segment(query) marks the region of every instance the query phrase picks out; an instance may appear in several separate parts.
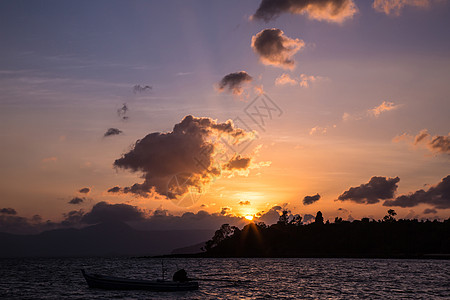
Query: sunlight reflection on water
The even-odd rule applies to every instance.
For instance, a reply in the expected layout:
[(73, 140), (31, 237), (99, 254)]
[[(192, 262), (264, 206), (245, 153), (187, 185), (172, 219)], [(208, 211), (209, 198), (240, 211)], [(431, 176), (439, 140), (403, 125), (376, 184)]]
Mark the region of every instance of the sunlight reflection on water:
[(142, 258), (56, 258), (52, 259), (0, 259), (0, 298), (21, 299), (59, 299), (63, 298), (80, 299), (241, 299), (357, 299), (365, 298), (376, 299), (397, 299), (401, 298), (422, 299), (448, 299), (450, 295), (450, 261), (441, 260), (321, 259), (298, 258), (272, 259), (165, 259), (164, 263), (170, 277), (178, 267), (186, 269), (190, 277), (214, 279), (228, 279), (234, 282), (214, 281), (201, 281), (199, 291), (161, 293), (145, 291), (109, 291), (89, 289), (80, 271), (81, 267), (92, 272), (132, 278), (151, 279), (161, 278), (161, 260)]

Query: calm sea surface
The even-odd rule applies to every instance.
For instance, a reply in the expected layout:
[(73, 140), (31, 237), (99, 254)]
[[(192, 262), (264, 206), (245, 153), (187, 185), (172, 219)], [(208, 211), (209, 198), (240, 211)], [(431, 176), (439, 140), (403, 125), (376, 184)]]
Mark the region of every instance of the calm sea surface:
[(92, 272), (133, 278), (148, 279), (161, 278), (161, 259), (127, 258), (55, 258), (53, 259), (0, 259), (0, 298), (5, 299), (192, 299), (416, 299), (450, 299), (450, 261), (442, 260), (320, 259), (164, 259), (164, 264), (170, 276), (179, 268), (187, 269), (189, 277), (198, 277), (212, 279), (226, 279), (230, 282), (218, 281), (209, 281), (201, 282), (199, 291), (179, 292), (114, 291), (89, 289), (80, 271), (81, 267)]

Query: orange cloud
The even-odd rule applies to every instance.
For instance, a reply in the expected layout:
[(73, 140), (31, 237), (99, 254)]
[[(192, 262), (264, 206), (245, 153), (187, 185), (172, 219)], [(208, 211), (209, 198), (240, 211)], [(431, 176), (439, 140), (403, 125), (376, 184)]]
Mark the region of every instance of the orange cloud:
[(383, 12), (387, 15), (393, 14), (394, 15), (400, 15), (400, 11), (406, 6), (424, 7), (428, 7), (430, 4), (430, 0), (374, 0), (373, 4), (373, 8), (379, 12)]
[(401, 105), (396, 105), (392, 102), (383, 101), (380, 105), (374, 108), (369, 110), (369, 114), (371, 114), (375, 117), (378, 117), (382, 112), (396, 109)]
[(309, 87), (310, 83), (314, 82), (323, 78), (320, 76), (307, 75), (302, 73), (298, 78), (293, 78), (288, 74), (284, 73), (278, 77), (275, 81), (275, 85), (279, 86), (288, 85), (295, 86), (293, 85), (298, 85), (302, 87)]
[(42, 159), (42, 162), (45, 163), (55, 162), (59, 160), (58, 159), (57, 157), (50, 157)]

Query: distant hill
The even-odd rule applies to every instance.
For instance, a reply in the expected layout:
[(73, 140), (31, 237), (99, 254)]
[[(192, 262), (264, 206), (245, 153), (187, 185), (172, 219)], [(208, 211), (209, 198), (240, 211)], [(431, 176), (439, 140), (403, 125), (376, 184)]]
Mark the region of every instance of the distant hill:
[(214, 234), (214, 230), (181, 230), (159, 231), (145, 231), (135, 230), (125, 223), (117, 222), (107, 222), (80, 229), (62, 229), (46, 231), (36, 235), (20, 235), (0, 233), (0, 257), (49, 257), (72, 256), (102, 256), (125, 255), (155, 255), (168, 254), (174, 249), (202, 242), (209, 239)]
[(183, 254), (195, 254), (200, 253), (202, 252), (202, 248), (205, 247), (206, 243), (207, 242), (204, 242), (185, 247), (175, 249), (170, 253), (174, 255)]

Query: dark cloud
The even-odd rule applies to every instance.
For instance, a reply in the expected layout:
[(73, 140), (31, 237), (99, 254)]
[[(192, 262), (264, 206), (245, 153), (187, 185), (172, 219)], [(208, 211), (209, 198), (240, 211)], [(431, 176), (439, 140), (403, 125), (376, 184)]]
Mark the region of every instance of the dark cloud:
[(221, 175), (222, 164), (217, 164), (216, 157), (221, 153), (218, 144), (219, 138), (231, 141), (231, 145), (236, 145), (254, 137), (254, 133), (245, 131), (235, 127), (231, 120), (221, 123), (206, 117), (195, 117), (190, 115), (185, 117), (182, 121), (174, 126), (173, 131), (165, 133), (154, 132), (137, 141), (132, 149), (114, 162), (115, 167), (143, 173), (144, 182), (135, 184), (130, 187), (125, 187), (122, 192), (135, 194), (147, 197), (154, 192), (172, 199), (186, 194), (192, 189), (197, 192), (202, 192), (211, 181)]
[(277, 205), (278, 206), (273, 206), (269, 211), (265, 212), (263, 211), (257, 214), (258, 220), (259, 221), (264, 222), (264, 223), (269, 225), (278, 222), (280, 215), (280, 214), (283, 209), (282, 207)]
[(122, 119), (125, 120), (129, 118), (127, 115), (127, 113), (129, 110), (129, 109), (126, 103), (124, 103), (122, 107), (119, 109), (117, 111), (118, 116)]
[(139, 93), (144, 92), (148, 90), (152, 90), (152, 86), (147, 85), (143, 86), (139, 85), (134, 85), (133, 88), (133, 93)]
[(437, 209), (446, 209), (450, 208), (450, 174), (446, 177), (440, 182), (436, 185), (431, 187), (426, 191), (422, 189), (416, 191), (416, 192), (406, 195), (402, 195), (398, 197), (393, 200), (388, 200), (383, 203), (384, 206), (414, 207), (420, 204), (427, 204), (432, 206)]
[(251, 204), (248, 200), (246, 201), (241, 201), (240, 200), (239, 205), (245, 206), (243, 205), (251, 205)]
[(240, 155), (236, 155), (230, 159), (229, 162), (224, 165), (224, 168), (228, 170), (232, 170), (237, 169), (237, 170), (248, 169), (248, 166), (249, 168), (251, 162), (251, 158), (247, 157), (241, 157)]
[(423, 214), (437, 214), (437, 210), (435, 209), (426, 208), (423, 212)]
[(79, 192), (80, 193), (88, 194), (90, 192), (90, 188), (88, 187), (87, 187), (80, 189)]
[(15, 215), (17, 214), (16, 210), (12, 208), (3, 208), (1, 209), (0, 210), (0, 214)]
[(357, 8), (352, 0), (262, 0), (259, 7), (256, 12), (252, 17), (254, 19), (259, 19), (267, 22), (278, 17), (281, 13), (303, 14), (307, 14), (310, 19), (323, 20), (331, 22), (342, 22), (347, 19), (352, 17), (357, 12)]
[(121, 192), (121, 188), (118, 186), (116, 186), (111, 188), (106, 192), (113, 193), (117, 193)]
[(83, 203), (85, 199), (83, 198), (77, 197), (75, 197), (71, 199), (68, 203), (70, 204), (74, 204), (74, 205)]
[(105, 132), (104, 137), (106, 137), (116, 135), (118, 135), (122, 133), (122, 131), (116, 128), (110, 128)]
[(227, 90), (233, 94), (236, 95), (241, 95), (243, 92), (243, 84), (247, 83), (252, 81), (252, 77), (246, 72), (245, 71), (241, 71), (239, 72), (231, 73), (223, 77), (221, 81), (218, 84), (218, 88), (219, 92), (223, 92), (223, 91)]
[(214, 231), (222, 225), (226, 223), (232, 225), (241, 227), (248, 223), (241, 217), (237, 217), (230, 214), (222, 215), (219, 213), (211, 213), (201, 210), (196, 213), (187, 212), (179, 216), (172, 215), (166, 210), (161, 208), (157, 209), (151, 214), (145, 215), (143, 211), (137, 207), (126, 204), (112, 204), (104, 202), (95, 204), (92, 210), (86, 213), (82, 210), (73, 210), (63, 214), (63, 218), (61, 222), (57, 223), (49, 221), (43, 222), (42, 218), (37, 214), (30, 219), (18, 216), (0, 214), (0, 232), (20, 234), (36, 234), (43, 231), (61, 228), (80, 228), (90, 224), (94, 224), (103, 222), (116, 221), (126, 222), (134, 228), (142, 230), (209, 230)]
[(93, 224), (102, 222), (115, 221), (120, 221), (124, 222), (129, 221), (140, 221), (144, 220), (145, 216), (143, 211), (138, 208), (138, 207), (126, 204), (112, 204), (105, 202), (100, 202), (93, 206), (91, 211), (83, 215), (81, 219), (81, 222), (89, 224)]
[(243, 218), (237, 217), (230, 214), (224, 215), (217, 213), (211, 213), (201, 210), (196, 213), (190, 212), (186, 212), (179, 216), (172, 215), (165, 210), (157, 209), (153, 214), (143, 221), (135, 222), (129, 222), (129, 224), (138, 229), (147, 230), (181, 230), (179, 229), (188, 230), (199, 229), (216, 230), (223, 224), (228, 224), (241, 227), (247, 223)]
[(428, 146), (432, 152), (443, 153), (450, 154), (450, 135), (446, 136), (434, 136), (428, 144)]
[(231, 212), (231, 208), (227, 207), (222, 207), (220, 213), (222, 215), (226, 215), (230, 213)]
[(29, 233), (37, 233), (37, 229), (27, 218), (21, 217), (20, 216), (0, 214), (0, 232), (20, 234)]
[(314, 216), (310, 214), (305, 214), (303, 217), (303, 223), (307, 224), (312, 222), (315, 221), (315, 216)]
[(399, 177), (391, 178), (381, 177), (373, 176), (368, 183), (362, 184), (358, 187), (352, 187), (339, 196), (338, 200), (344, 201), (349, 200), (357, 203), (364, 204), (373, 204), (377, 203), (381, 200), (390, 199), (394, 197), (394, 194), (398, 187), (397, 184), (400, 180)]
[(450, 133), (446, 136), (437, 135), (433, 136), (429, 133), (427, 129), (422, 129), (414, 138), (413, 145), (425, 145), (431, 152), (445, 154), (450, 154)]
[(252, 37), (251, 47), (253, 48), (254, 52), (258, 54), (261, 62), (266, 65), (271, 65), (287, 69), (293, 69), (295, 65), (293, 58), (292, 60), (293, 55), (301, 49), (305, 44), (301, 39), (292, 39), (285, 36), (283, 31), (279, 29), (273, 28), (263, 30)]
[(312, 204), (320, 199), (322, 197), (318, 194), (311, 196), (305, 196), (303, 200), (303, 204), (305, 205), (309, 205)]
[(73, 226), (75, 227), (79, 226), (84, 215), (84, 211), (81, 209), (79, 210), (74, 210), (63, 214), (64, 219), (61, 223), (62, 226), (65, 227), (71, 227)]

